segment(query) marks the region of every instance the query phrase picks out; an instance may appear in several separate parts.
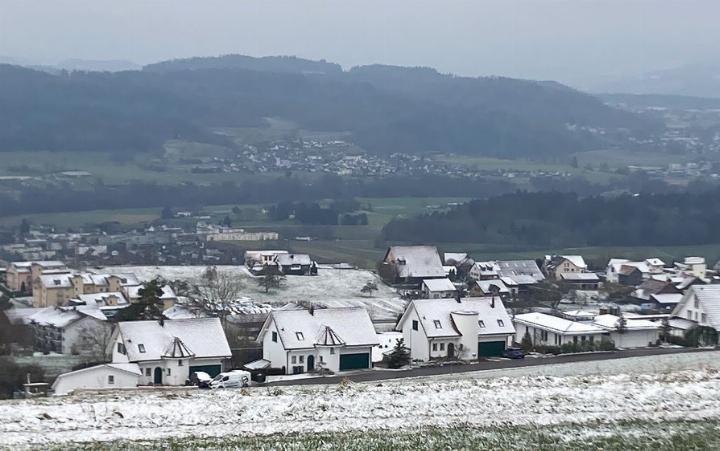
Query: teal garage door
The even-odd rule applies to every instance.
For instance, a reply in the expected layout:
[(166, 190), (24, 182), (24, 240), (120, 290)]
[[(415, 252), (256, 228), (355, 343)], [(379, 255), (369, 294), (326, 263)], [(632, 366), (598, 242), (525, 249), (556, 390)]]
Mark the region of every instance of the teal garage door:
[(189, 369), (190, 375), (195, 372), (203, 372), (207, 373), (210, 377), (214, 377), (221, 372), (221, 365), (203, 365), (201, 366), (190, 366)]
[(344, 354), (340, 355), (340, 363), (339, 368), (342, 372), (344, 370), (361, 369), (366, 369), (370, 367), (370, 358), (369, 353), (359, 353), (355, 354)]
[(494, 357), (501, 356), (505, 348), (505, 341), (495, 341), (491, 342), (478, 342), (478, 357)]

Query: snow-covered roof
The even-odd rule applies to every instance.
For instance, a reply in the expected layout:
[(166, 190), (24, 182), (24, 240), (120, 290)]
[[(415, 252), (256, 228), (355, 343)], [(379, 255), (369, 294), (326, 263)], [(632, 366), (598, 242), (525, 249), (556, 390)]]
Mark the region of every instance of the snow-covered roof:
[(510, 276), (505, 276), (499, 277), (505, 284), (509, 286), (522, 285), (530, 285), (538, 283), (538, 279), (530, 275), (514, 275)]
[(194, 352), (190, 351), (180, 338), (174, 337), (172, 342), (165, 350), (162, 357), (167, 358), (189, 358), (194, 357)]
[(134, 363), (107, 363), (105, 364), (97, 365), (61, 374), (56, 378), (51, 388), (54, 390), (63, 379), (77, 375), (99, 371), (108, 370), (117, 370), (133, 374), (141, 377), (142, 374), (138, 365)]
[(279, 254), (276, 258), (277, 263), (282, 266), (299, 265), (311, 265), (312, 261), (309, 255), (305, 254)]
[(665, 266), (665, 262), (662, 260), (658, 258), (649, 258), (645, 260), (645, 263), (652, 266)]
[[(483, 322), (484, 326), (479, 328), (479, 335), (511, 334), (515, 332), (511, 319), (502, 302), (499, 298), (479, 297), (474, 298), (462, 298), (459, 303), (456, 299), (430, 299), (414, 300), (408, 306), (398, 324), (398, 328), (401, 328), (409, 313), (412, 309), (416, 311), (427, 337), (457, 337), (461, 335), (456, 328), (452, 319), (452, 312), (473, 312), (478, 314), (478, 320)], [(439, 328), (434, 322), (439, 320)]]
[(559, 274), (563, 280), (571, 281), (594, 282), (600, 281), (596, 273), (592, 273), (566, 272)]
[(118, 331), (127, 351), (128, 359), (132, 362), (159, 360), (165, 355), (167, 350), (174, 342), (176, 338), (180, 339), (188, 351), (194, 354), (196, 358), (225, 357), (231, 356), (231, 352), (224, 332), (218, 318), (195, 318), (191, 319), (168, 320), (161, 323), (157, 321), (139, 321), (119, 322)]
[(490, 280), (478, 280), (473, 283), (478, 286), (482, 292), (487, 294), (492, 293), (493, 289), (497, 289), (499, 294), (505, 294), (510, 292), (508, 288), (505, 284), (501, 279), (494, 279)]
[[(638, 319), (638, 317), (626, 318), (625, 325), (625, 330), (656, 330), (660, 328), (660, 324), (644, 319)], [(611, 330), (612, 331), (617, 330), (620, 317), (615, 315), (607, 314), (595, 316), (593, 323), (607, 330)]]
[(49, 268), (53, 267), (57, 268), (62, 267), (66, 267), (65, 263), (59, 261), (55, 261), (49, 260), (51, 261), (21, 261), (11, 262), (10, 264), (16, 268), (30, 268), (34, 264), (38, 265), (44, 268)]
[(74, 309), (70, 308), (53, 307), (50, 307), (39, 310), (28, 318), (30, 322), (45, 326), (50, 326), (58, 328), (63, 328), (76, 321), (82, 318), (83, 315)]
[(44, 287), (49, 288), (72, 288), (71, 275), (66, 273), (67, 274), (62, 274), (40, 275), (40, 282)]
[(456, 289), (452, 282), (446, 278), (440, 279), (423, 279), (423, 285), (427, 287), (428, 291), (432, 292), (436, 292), (455, 291)]
[(84, 304), (89, 306), (91, 305), (106, 306), (109, 298), (113, 297), (117, 298), (117, 305), (124, 305), (129, 304), (123, 293), (119, 292), (100, 292), (102, 293), (86, 294), (82, 294), (77, 297), (77, 300)]
[(583, 269), (587, 268), (587, 265), (584, 259), (581, 255), (564, 255), (561, 257), (573, 263), (576, 266)]
[(707, 316), (707, 323), (717, 330), (720, 330), (720, 285), (715, 284), (713, 285), (694, 285), (690, 287), (683, 297), (680, 303), (677, 305), (673, 314), (677, 314), (683, 306), (697, 299), (701, 309)]
[[(374, 327), (367, 312), (364, 308), (330, 308), (326, 309), (315, 309), (312, 314), (307, 309), (279, 310), (273, 311), (266, 321), (257, 340), (261, 341), (270, 323), (274, 323), (284, 349), (301, 349), (312, 348), (316, 346), (331, 345), (328, 340), (339, 341), (346, 346), (376, 345), (378, 341)], [(329, 327), (331, 332), (325, 333)]]
[(650, 299), (660, 304), (675, 304), (679, 303), (683, 296), (681, 293), (662, 293), (660, 294), (654, 294), (650, 295)]
[(583, 310), (570, 310), (562, 312), (562, 314), (566, 319), (571, 320), (577, 321), (588, 320), (592, 320), (596, 316), (596, 312), (594, 312)]
[(445, 253), (444, 252), (443, 257), (445, 264), (454, 263), (460, 263), (465, 260), (468, 256), (468, 254), (466, 253)]
[[(521, 284), (525, 284), (532, 283), (544, 280), (545, 277), (535, 261), (533, 260), (512, 260), (508, 261), (499, 261), (495, 262), (498, 269), (499, 276), (504, 277), (511, 277)], [(534, 282), (530, 282), (527, 278), (528, 276), (533, 278)]]
[(392, 246), (388, 251), (394, 258), (398, 272), (398, 276), (403, 278), (408, 277), (441, 277), (446, 276), (436, 247), (432, 246)]
[(588, 323), (577, 322), (538, 312), (519, 314), (514, 317), (514, 322), (540, 328), (567, 335), (598, 334), (605, 333), (606, 330), (598, 326)]

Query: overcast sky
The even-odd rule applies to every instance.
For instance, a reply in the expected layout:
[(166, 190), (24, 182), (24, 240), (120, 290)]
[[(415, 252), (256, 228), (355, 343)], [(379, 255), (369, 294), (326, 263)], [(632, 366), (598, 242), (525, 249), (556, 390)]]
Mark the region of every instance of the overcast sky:
[(334, 61), (346, 67), (371, 63), (432, 66), (442, 71), (470, 75), (498, 75), (563, 81), (580, 86), (616, 75), (632, 74), (689, 63), (715, 61), (720, 55), (717, 45), (720, 40), (720, 0), (260, 0), (0, 0), (0, 55), (51, 64), (69, 58), (92, 59), (124, 59), (143, 64), (168, 58), (236, 53), (252, 55), (290, 55)]

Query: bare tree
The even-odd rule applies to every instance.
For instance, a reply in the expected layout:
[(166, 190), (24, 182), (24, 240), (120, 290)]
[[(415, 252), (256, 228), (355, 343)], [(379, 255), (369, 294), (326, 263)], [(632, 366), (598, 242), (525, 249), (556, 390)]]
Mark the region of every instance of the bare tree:
[(79, 331), (80, 341), (80, 347), (79, 351), (86, 354), (91, 357), (94, 362), (104, 362), (108, 360), (108, 348), (111, 342), (112, 336), (112, 328), (108, 322), (100, 326), (91, 327), (86, 325)]
[(232, 303), (238, 299), (245, 285), (239, 278), (226, 272), (218, 272), (214, 265), (207, 268), (203, 278), (205, 285), (202, 290), (204, 299), (200, 302), (206, 312), (210, 312), (219, 316), (224, 326), (226, 318), (230, 312)]
[(366, 295), (371, 296), (373, 291), (378, 291), (378, 286), (376, 285), (378, 284), (373, 281), (369, 281), (361, 288), (360, 292)]

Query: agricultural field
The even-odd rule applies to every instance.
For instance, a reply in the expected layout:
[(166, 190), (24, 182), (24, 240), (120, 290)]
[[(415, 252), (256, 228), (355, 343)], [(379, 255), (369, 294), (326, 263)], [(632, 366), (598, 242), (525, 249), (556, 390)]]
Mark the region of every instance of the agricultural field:
[(478, 449), (637, 449), (717, 448), (720, 438), (720, 353), (716, 351), (589, 362), (566, 363), (491, 372), (480, 372), (365, 383), (271, 387), (202, 391), (181, 388), (169, 391), (143, 390), (0, 402), (0, 447), (51, 449), (219, 448), (228, 449)]

